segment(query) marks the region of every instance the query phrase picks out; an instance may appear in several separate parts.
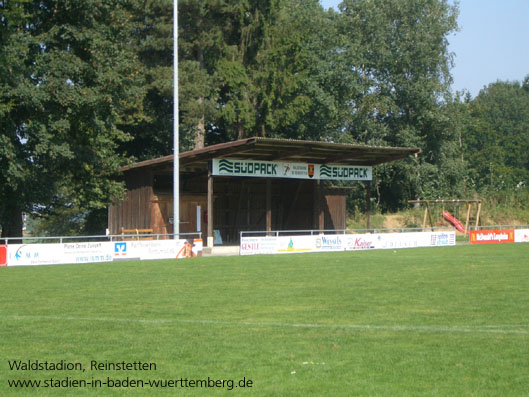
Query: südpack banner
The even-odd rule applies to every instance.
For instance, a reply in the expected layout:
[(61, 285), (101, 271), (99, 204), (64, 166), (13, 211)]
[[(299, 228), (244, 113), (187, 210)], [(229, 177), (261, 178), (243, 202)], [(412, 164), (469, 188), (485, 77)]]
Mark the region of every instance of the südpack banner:
[(245, 160), (223, 159), (213, 159), (212, 164), (212, 173), (216, 176), (230, 176), (255, 177), (305, 179), (326, 180), (372, 181), (372, 167), (366, 166), (332, 165), (309, 163), (282, 162), (274, 161)]

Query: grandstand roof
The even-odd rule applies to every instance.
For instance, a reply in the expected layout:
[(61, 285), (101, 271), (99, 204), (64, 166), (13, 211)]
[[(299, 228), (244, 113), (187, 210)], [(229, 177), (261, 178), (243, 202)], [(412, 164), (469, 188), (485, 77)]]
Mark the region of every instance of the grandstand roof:
[[(200, 149), (179, 153), (181, 171), (186, 172), (203, 170), (207, 169), (208, 161), (214, 158), (251, 159), (266, 161), (282, 161), (326, 164), (355, 165), (372, 166), (406, 158), (411, 155), (416, 155), (422, 151), (418, 148), (400, 147), (388, 147), (326, 142), (292, 140), (271, 138), (253, 137), (205, 147)], [(164, 168), (173, 163), (173, 155), (139, 162), (122, 168), (121, 172), (137, 168), (148, 167), (157, 167)]]

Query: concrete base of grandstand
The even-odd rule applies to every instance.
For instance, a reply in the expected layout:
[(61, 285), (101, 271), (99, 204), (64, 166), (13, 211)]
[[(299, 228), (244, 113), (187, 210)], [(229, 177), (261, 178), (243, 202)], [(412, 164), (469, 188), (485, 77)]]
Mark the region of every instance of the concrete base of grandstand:
[(237, 244), (237, 246), (214, 246), (213, 248), (205, 247), (203, 249), (203, 256), (239, 256), (240, 254), (240, 248)]

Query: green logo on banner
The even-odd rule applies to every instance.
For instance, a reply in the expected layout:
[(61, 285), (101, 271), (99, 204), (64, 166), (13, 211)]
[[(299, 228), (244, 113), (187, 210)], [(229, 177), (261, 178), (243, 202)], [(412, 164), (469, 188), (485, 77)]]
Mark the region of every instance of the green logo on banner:
[(223, 159), (222, 158), (219, 162), (219, 170), (220, 172), (233, 173), (233, 163), (230, 161)]
[(320, 178), (323, 177), (331, 178), (331, 167), (330, 167), (326, 165), (321, 165), (320, 170)]

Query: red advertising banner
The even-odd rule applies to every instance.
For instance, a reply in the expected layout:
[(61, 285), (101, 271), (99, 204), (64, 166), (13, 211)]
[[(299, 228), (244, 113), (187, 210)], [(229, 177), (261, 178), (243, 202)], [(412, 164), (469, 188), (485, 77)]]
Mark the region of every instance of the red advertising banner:
[(0, 245), (0, 267), (5, 266), (7, 266), (7, 246), (5, 245)]
[(486, 244), (509, 243), (514, 243), (515, 241), (514, 234), (515, 236), (514, 230), (511, 229), (507, 230), (474, 230), (470, 232), (470, 244)]

